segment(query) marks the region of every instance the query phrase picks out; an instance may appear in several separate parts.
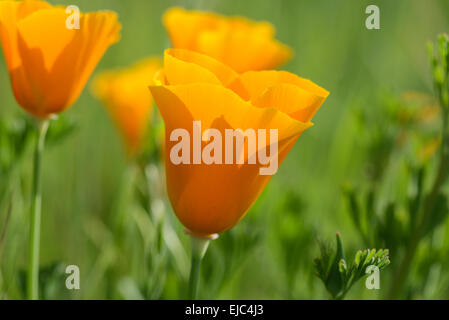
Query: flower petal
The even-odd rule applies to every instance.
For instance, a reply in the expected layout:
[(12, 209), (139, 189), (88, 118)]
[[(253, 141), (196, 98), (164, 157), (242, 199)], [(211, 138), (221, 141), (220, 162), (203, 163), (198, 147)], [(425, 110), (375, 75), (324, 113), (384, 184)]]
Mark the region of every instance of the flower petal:
[[(19, 68), (12, 70), (11, 75), (13, 83), (20, 78), (20, 74), (25, 73), (34, 97), (27, 97), (22, 106), (30, 112), (39, 116), (47, 116), (52, 113), (57, 113), (69, 107), (78, 97), (88, 78), (108, 47), (119, 39), (120, 24), (118, 23), (116, 14), (111, 12), (103, 12), (83, 14), (80, 17), (80, 29), (67, 29), (65, 22), (68, 17), (63, 8), (55, 8), (36, 11), (18, 23), (18, 49), (22, 63)], [(14, 91), (20, 91), (20, 86)]]
[[(216, 164), (204, 165), (186, 164), (174, 165), (170, 159), (170, 150), (177, 143), (169, 140), (171, 132), (175, 129), (182, 128), (188, 131), (192, 140), (193, 134), (193, 121), (201, 121), (201, 127), (202, 133), (209, 128), (217, 129), (224, 138), (226, 129), (278, 129), (278, 147), (279, 153), (278, 160), (280, 164), (301, 133), (312, 124), (297, 121), (277, 110), (269, 108), (257, 108), (244, 101), (231, 90), (220, 86), (209, 84), (188, 84), (173, 86), (150, 86), (151, 91), (164, 119), (166, 130), (166, 165), (168, 193), (175, 212), (180, 220), (189, 230), (198, 235), (204, 235), (223, 232), (235, 225), (244, 215), (255, 200), (271, 177), (260, 174), (261, 164), (248, 164), (248, 144), (245, 142), (245, 156), (244, 164)], [(237, 154), (234, 145), (233, 154)], [(202, 140), (202, 146), (207, 143)], [(257, 149), (262, 148), (258, 143)]]
[(188, 11), (180, 7), (171, 7), (163, 14), (163, 22), (171, 40), (173, 47), (194, 50), (196, 43), (196, 38), (201, 30), (217, 27), (219, 19), (218, 15), (211, 13), (196, 11)]
[(28, 0), (20, 2), (14, 1), (0, 1), (0, 37), (5, 58), (8, 69), (10, 71), (18, 66), (21, 62), (19, 54), (17, 50), (17, 23), (31, 14), (39, 10), (51, 8), (51, 5), (44, 1), (33, 1)]
[(142, 61), (127, 69), (102, 72), (93, 80), (93, 90), (95, 95), (104, 103), (123, 137), (125, 141), (127, 149), (129, 155), (134, 155), (139, 151), (151, 117), (150, 111), (152, 106), (152, 98), (148, 88), (156, 72), (161, 66), (161, 62), (159, 58), (150, 58)]
[(221, 84), (221, 82), (213, 72), (205, 67), (196, 63), (191, 62), (195, 56), (194, 52), (179, 49), (175, 50), (171, 49), (167, 49), (164, 54), (164, 74), (169, 85), (170, 84), (184, 84), (197, 82), (202, 83)]
[(224, 64), (210, 57), (189, 50), (177, 49), (166, 49), (164, 56), (164, 65), (169, 83), (178, 84), (201, 82), (219, 84), (227, 86), (238, 78), (240, 76), (236, 72)]
[(226, 122), (229, 128), (240, 129), (244, 130), (252, 128), (265, 129), (275, 128), (279, 129), (279, 140), (281, 140), (298, 135), (304, 130), (312, 125), (311, 124), (295, 120), (283, 113), (273, 108), (258, 108), (243, 100), (231, 90), (220, 86), (203, 83), (197, 83), (193, 84), (168, 86), (150, 86), (150, 89), (167, 126), (171, 128), (191, 128), (193, 120), (202, 120), (202, 127), (204, 130), (214, 127), (217, 120)]
[(241, 81), (238, 73), (222, 63), (210, 57), (189, 50), (179, 49), (167, 49), (164, 54), (164, 74), (167, 84), (171, 84), (206, 83), (222, 85), (231, 89), (245, 100), (249, 100), (249, 95)]
[(249, 94), (251, 102), (257, 107), (266, 108), (275, 108), (283, 112), (300, 121), (306, 122), (310, 121), (316, 112), (325, 100), (329, 93), (328, 91), (320, 87), (309, 80), (301, 78), (288, 72), (282, 71), (263, 71), (257, 72), (251, 71), (241, 75), (241, 81)]
[(228, 17), (210, 12), (190, 11), (178, 7), (167, 9), (163, 19), (164, 25), (168, 32), (173, 47), (192, 50), (212, 57), (224, 63), (239, 73), (250, 70), (261, 70), (274, 68), (282, 64), (292, 57), (292, 49), (274, 39), (275, 30), (272, 24), (265, 22), (255, 22), (243, 17), (237, 16)]
[(207, 31), (202, 32), (199, 36), (198, 40), (197, 51), (211, 56), (221, 61), (230, 66), (235, 70), (240, 73), (250, 70), (263, 70), (276, 68), (292, 58), (292, 49), (276, 40), (265, 36), (265, 32), (256, 26), (252, 28), (232, 29), (226, 29)]

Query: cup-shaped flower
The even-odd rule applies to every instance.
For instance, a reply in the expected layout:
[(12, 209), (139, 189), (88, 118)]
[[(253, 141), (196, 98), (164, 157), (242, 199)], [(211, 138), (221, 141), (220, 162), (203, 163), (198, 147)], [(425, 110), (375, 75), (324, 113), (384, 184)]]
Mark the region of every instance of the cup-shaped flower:
[(210, 12), (191, 11), (178, 7), (174, 7), (167, 10), (163, 17), (163, 22), (171, 40), (172, 47), (191, 50), (210, 56), (226, 64), (238, 72), (273, 69), (291, 59), (292, 51), (290, 47), (274, 39), (275, 29), (270, 22), (256, 22), (240, 16), (233, 16), (229, 17)]
[(198, 236), (205, 236), (226, 231), (238, 223), (257, 198), (271, 177), (303, 131), (311, 126), (310, 120), (327, 96), (327, 91), (310, 81), (284, 71), (255, 71), (239, 74), (215, 59), (192, 51), (180, 49), (166, 49), (164, 56), (164, 66), (150, 90), (164, 120), (165, 126), (165, 148), (166, 174), (168, 194), (174, 211), (181, 222), (190, 232)]
[[(52, 6), (46, 2), (34, 0), (22, 1), (7, 1), (0, 1), (0, 36), (7, 67), (15, 97), (21, 107), (35, 116), (45, 118), (62, 111), (71, 106), (80, 94), (93, 70), (109, 46), (119, 40), (121, 26), (117, 20), (117, 16), (114, 12), (72, 13), (67, 13), (65, 7)], [(76, 20), (75, 24), (72, 19)]]
[(153, 100), (148, 89), (148, 84), (152, 83), (156, 73), (161, 67), (161, 62), (159, 58), (153, 57), (143, 60), (128, 68), (115, 70), (110, 70), (102, 72), (94, 78), (92, 89), (94, 93), (103, 103), (109, 112), (124, 140), (128, 155), (132, 156), (137, 154), (140, 150), (150, 122), (152, 113)]

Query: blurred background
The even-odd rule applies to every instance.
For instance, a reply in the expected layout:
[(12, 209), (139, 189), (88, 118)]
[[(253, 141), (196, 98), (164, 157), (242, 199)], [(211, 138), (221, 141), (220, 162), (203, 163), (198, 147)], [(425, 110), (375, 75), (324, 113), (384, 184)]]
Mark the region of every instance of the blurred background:
[[(117, 11), (123, 26), (121, 41), (109, 49), (93, 74), (108, 68), (127, 66), (144, 57), (160, 54), (170, 44), (161, 21), (162, 12), (174, 5), (270, 21), (277, 28), (277, 38), (294, 49), (295, 57), (281, 68), (312, 80), (332, 92), (314, 119), (315, 126), (304, 133), (252, 209), (238, 226), (212, 243), (203, 263), (200, 298), (219, 299), (328, 299), (329, 295), (320, 279), (315, 274), (314, 259), (320, 255), (317, 237), (333, 244), (336, 231), (341, 233), (347, 257), (351, 260), (358, 249), (389, 248), (391, 264), (380, 273), (380, 290), (368, 290), (361, 280), (348, 293), (347, 298), (364, 299), (381, 299), (391, 297), (398, 266), (404, 255), (412, 230), (410, 199), (416, 192), (416, 181), (426, 171), (422, 180), (426, 189), (433, 176), (440, 123), (426, 43), (435, 40), (438, 34), (449, 30), (449, 1), (361, 1), (231, 0), (187, 1), (133, 0), (63, 0), (51, 4), (76, 4), (83, 11), (106, 9)], [(43, 164), (43, 208), (41, 250), (41, 297), (49, 299), (71, 298), (76, 299), (173, 299), (184, 298), (189, 267), (189, 243), (164, 194), (160, 168), (157, 164), (145, 166), (143, 175), (130, 169), (119, 134), (104, 107), (92, 95), (88, 84), (76, 104), (51, 125), (64, 131), (62, 140), (48, 143)], [(27, 178), (31, 170), (31, 150), (25, 150), (17, 172), (7, 179), (0, 175), (3, 191), (0, 201), (0, 244), (0, 297), (14, 299), (23, 297), (23, 272), (26, 268), (30, 184)], [(448, 201), (444, 198), (442, 211), (426, 233), (408, 270), (407, 279), (395, 298), (449, 299), (449, 250), (449, 223), (445, 216)], [(4, 131), (19, 132), (26, 117), (13, 98), (5, 63), (0, 59), (0, 120)], [(72, 264), (80, 266), (81, 290), (68, 291), (65, 287), (65, 267)], [(380, 30), (367, 30), (365, 8), (372, 3), (380, 7)], [(149, 199), (140, 186), (143, 178), (149, 189), (158, 190), (157, 199)], [(5, 133), (0, 156), (6, 164), (6, 145), (12, 141)], [(129, 179), (137, 182), (129, 193)]]

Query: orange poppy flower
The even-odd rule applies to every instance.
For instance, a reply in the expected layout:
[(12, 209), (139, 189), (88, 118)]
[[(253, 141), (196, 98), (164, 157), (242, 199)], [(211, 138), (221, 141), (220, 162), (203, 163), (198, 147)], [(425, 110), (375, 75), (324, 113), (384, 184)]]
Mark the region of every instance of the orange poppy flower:
[(135, 155), (140, 150), (146, 131), (151, 119), (151, 111), (153, 100), (147, 86), (153, 81), (155, 73), (161, 68), (161, 62), (159, 58), (150, 58), (136, 64), (129, 68), (121, 70), (113, 70), (100, 73), (94, 80), (93, 85), (94, 94), (104, 103), (122, 135), (129, 155)]
[(292, 53), (291, 48), (274, 39), (275, 30), (272, 24), (265, 22), (255, 22), (243, 17), (238, 16), (228, 17), (209, 12), (195, 11), (189, 11), (178, 7), (174, 7), (167, 10), (162, 18), (174, 48), (189, 49), (212, 57), (226, 64), (239, 73), (252, 70), (264, 70), (276, 68), (291, 59)]
[[(203, 237), (226, 231), (238, 223), (249, 209), (272, 176), (261, 174), (261, 169), (267, 169), (267, 164), (256, 163), (249, 161), (263, 149), (264, 152), (275, 150), (277, 159), (280, 164), (303, 131), (311, 126), (310, 120), (329, 94), (326, 90), (310, 81), (284, 71), (252, 71), (240, 75), (227, 66), (212, 58), (195, 52), (179, 49), (166, 49), (164, 57), (164, 66), (157, 78), (156, 84), (149, 88), (165, 122), (165, 144), (166, 174), (168, 193), (174, 211), (181, 222), (192, 234)], [(215, 149), (212, 156), (216, 161), (212, 162), (206, 157), (212, 143), (221, 137), (225, 137), (229, 129), (245, 132), (252, 129), (259, 133), (259, 129), (264, 130), (277, 130), (277, 142), (266, 136), (265, 145), (259, 138), (256, 148), (250, 145), (250, 136), (244, 137), (243, 154), (235, 143), (229, 153), (233, 161), (227, 162), (227, 155), (216, 156), (215, 152), (221, 148)], [(178, 152), (185, 161), (173, 161), (173, 155), (177, 155), (180, 140), (172, 134), (180, 129), (186, 134), (188, 143), (194, 150), (184, 155), (185, 148)], [(196, 153), (194, 144), (202, 153)], [(209, 133), (214, 133), (212, 139)]]
[(43, 1), (28, 1), (0, 1), (0, 36), (7, 67), (10, 77), (14, 94), (20, 106), (35, 116), (46, 118), (71, 106), (80, 94), (90, 75), (109, 46), (119, 40), (119, 33), (121, 26), (117, 20), (117, 15), (112, 12), (79, 13), (79, 29), (71, 29), (66, 26), (66, 21), (70, 18), (70, 14), (66, 13), (65, 7), (54, 7)]

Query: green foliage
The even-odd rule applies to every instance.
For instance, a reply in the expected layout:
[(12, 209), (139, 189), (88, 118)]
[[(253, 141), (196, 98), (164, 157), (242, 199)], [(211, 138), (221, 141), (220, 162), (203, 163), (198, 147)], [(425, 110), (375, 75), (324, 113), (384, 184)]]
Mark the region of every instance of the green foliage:
[[(446, 34), (438, 37), (438, 49), (434, 49), (432, 44), (428, 44), (438, 101), (414, 94), (413, 99), (387, 100), (380, 106), (394, 115), (388, 122), (375, 120), (362, 122), (367, 138), (368, 144), (390, 146), (382, 150), (391, 150), (383, 154), (381, 163), (373, 154), (366, 161), (376, 168), (370, 180), (356, 187), (349, 183), (345, 184), (343, 192), (351, 220), (360, 237), (367, 246), (381, 245), (391, 249), (395, 261), (400, 258), (395, 266), (395, 275), (391, 282), (388, 298), (405, 297), (424, 289), (427, 278), (414, 272), (414, 284), (405, 285), (406, 279), (412, 278), (412, 262), (417, 269), (439, 265), (435, 260), (429, 266), (429, 260), (415, 258), (420, 247), (426, 250), (434, 250), (430, 241), (433, 236), (446, 222), (449, 211), (447, 195), (443, 188), (447, 175), (449, 158), (448, 113), (447, 104), (448, 88), (448, 40)], [(378, 134), (382, 126), (389, 129), (382, 134)], [(376, 147), (374, 154), (383, 149)], [(389, 189), (389, 193), (385, 193), (385, 189)]]
[[(26, 115), (21, 115), (16, 117), (0, 119), (0, 178), (5, 175), (21, 162), (23, 156), (28, 151), (30, 140), (34, 138), (35, 134), (35, 125), (32, 118)], [(46, 143), (49, 147), (60, 143), (74, 131), (75, 127), (74, 123), (62, 115), (58, 120), (52, 122), (47, 135)]]
[[(65, 283), (67, 275), (65, 272), (66, 265), (62, 262), (54, 262), (49, 265), (41, 266), (39, 270), (39, 296), (43, 299), (53, 299), (57, 296), (57, 299), (65, 299), (74, 298), (70, 295), (70, 291), (66, 290)], [(18, 282), (19, 281), (22, 293), (25, 297), (26, 275), (25, 270), (20, 270)]]
[(372, 249), (358, 250), (353, 260), (348, 262), (345, 257), (341, 236), (338, 232), (336, 235), (336, 248), (325, 242), (319, 239), (320, 257), (314, 260), (316, 274), (321, 279), (332, 299), (344, 299), (345, 296), (355, 283), (367, 274), (368, 267), (372, 268), (372, 266), (377, 267), (380, 271), (390, 264), (388, 249)]
[(433, 72), (433, 78), (437, 93), (440, 100), (441, 104), (444, 108), (449, 108), (449, 91), (448, 93), (449, 85), (448, 79), (449, 71), (449, 60), (448, 37), (445, 33), (438, 36), (437, 48), (435, 50), (433, 43), (428, 43), (428, 52)]
[(56, 146), (63, 142), (66, 139), (73, 133), (77, 130), (77, 126), (74, 121), (64, 116), (59, 116), (54, 120), (52, 120), (46, 135), (46, 147), (49, 148)]
[(2, 180), (17, 162), (21, 159), (27, 148), (28, 143), (33, 135), (33, 127), (27, 117), (17, 117), (12, 119), (0, 119), (0, 180)]

